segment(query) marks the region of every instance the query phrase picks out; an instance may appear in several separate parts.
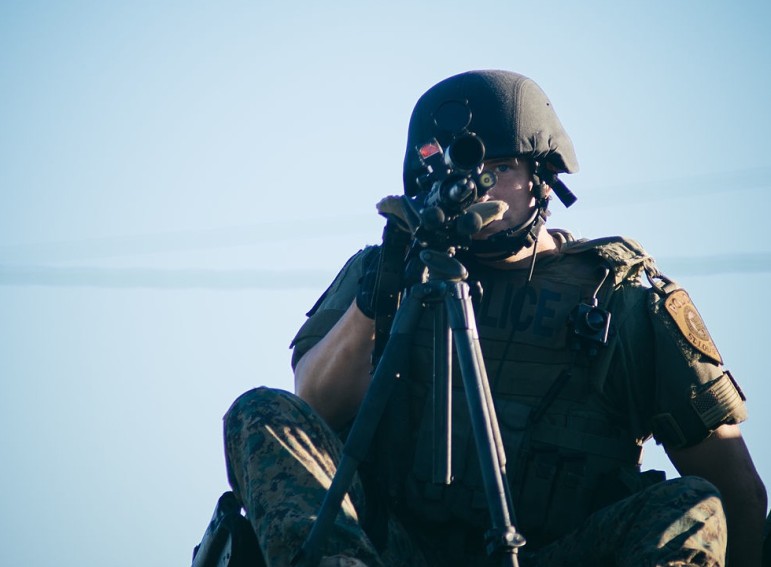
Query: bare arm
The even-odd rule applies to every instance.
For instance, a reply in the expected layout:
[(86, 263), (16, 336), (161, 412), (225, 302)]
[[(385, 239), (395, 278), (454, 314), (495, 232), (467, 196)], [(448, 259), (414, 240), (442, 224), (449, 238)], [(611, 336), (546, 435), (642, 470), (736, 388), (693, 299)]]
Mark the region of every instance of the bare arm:
[(760, 567), (763, 532), (767, 501), (766, 490), (756, 470), (738, 426), (734, 425), (722, 425), (706, 439), (697, 445), (683, 449), (668, 449), (667, 454), (681, 475), (695, 475), (708, 480), (720, 490), (728, 524), (729, 564), (733, 566)]
[(307, 402), (334, 428), (341, 427), (354, 417), (370, 383), (371, 355), (374, 344), (374, 321), (365, 316), (356, 306), (354, 301), (341, 318), (323, 339), (302, 356), (295, 366), (295, 390), (298, 396)]

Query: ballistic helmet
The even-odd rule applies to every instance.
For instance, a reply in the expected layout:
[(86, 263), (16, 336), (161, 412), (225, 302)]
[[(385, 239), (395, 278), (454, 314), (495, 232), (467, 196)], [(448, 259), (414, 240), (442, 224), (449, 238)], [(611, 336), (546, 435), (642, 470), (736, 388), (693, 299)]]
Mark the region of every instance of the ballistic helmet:
[(571, 140), (563, 128), (547, 96), (533, 80), (516, 73), (498, 70), (467, 71), (445, 79), (432, 87), (420, 97), (411, 115), (403, 172), (405, 193), (412, 197), (420, 191), (415, 179), (424, 171), (416, 148), (435, 138), (443, 147), (450, 143), (454, 133), (445, 128), (437, 118), (437, 112), (449, 102), (459, 102), (465, 104), (470, 112), (470, 121), (464, 130), (474, 133), (484, 142), (486, 159), (519, 156), (527, 156), (544, 164), (555, 173), (574, 173), (579, 169)]

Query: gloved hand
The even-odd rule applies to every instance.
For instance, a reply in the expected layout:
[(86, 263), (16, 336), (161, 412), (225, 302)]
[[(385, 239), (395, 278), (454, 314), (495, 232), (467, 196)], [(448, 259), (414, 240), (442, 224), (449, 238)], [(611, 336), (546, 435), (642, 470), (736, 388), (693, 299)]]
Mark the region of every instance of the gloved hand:
[[(382, 246), (373, 246), (363, 250), (362, 269), (356, 300), (357, 306), (364, 315), (371, 319), (375, 319), (376, 311), (376, 288), (378, 284)], [(378, 212), (394, 224), (395, 229), (404, 233), (414, 235), (420, 225), (421, 219), (417, 211), (410, 204), (405, 197), (390, 196), (381, 200), (377, 205)], [(491, 222), (500, 219), (508, 207), (503, 201), (487, 201), (473, 204), (466, 210), (470, 214), (478, 215), (480, 228)]]
[(381, 248), (378, 246), (373, 246), (363, 250), (362, 267), (362, 274), (359, 280), (359, 289), (356, 298), (356, 304), (360, 311), (366, 316), (371, 319), (375, 319), (375, 289), (377, 285), (379, 265), (380, 264)]
[[(381, 200), (377, 205), (378, 212), (387, 218), (394, 220), (401, 229), (414, 235), (421, 223), (420, 213), (411, 205), (406, 197), (400, 196), (388, 196)], [(466, 210), (466, 214), (479, 215), (479, 229), (496, 220), (500, 220), (508, 209), (508, 205), (503, 201), (491, 200), (471, 204)]]

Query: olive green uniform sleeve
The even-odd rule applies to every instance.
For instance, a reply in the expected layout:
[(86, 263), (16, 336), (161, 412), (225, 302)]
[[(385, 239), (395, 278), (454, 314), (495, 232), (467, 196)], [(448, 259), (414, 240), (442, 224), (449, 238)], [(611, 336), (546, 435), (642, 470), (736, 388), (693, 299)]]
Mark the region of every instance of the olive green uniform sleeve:
[(653, 337), (655, 383), (656, 387), (651, 427), (657, 441), (671, 448), (687, 447), (699, 443), (722, 424), (735, 424), (744, 421), (747, 413), (743, 394), (729, 372), (723, 368), (721, 358), (699, 314), (685, 291), (679, 289), (667, 294), (651, 291), (648, 307)]
[[(613, 269), (616, 285), (610, 288), (609, 310), (612, 315), (610, 348), (597, 373), (608, 407), (640, 442), (653, 435), (656, 441), (670, 448), (687, 447), (698, 443), (723, 424), (736, 424), (746, 419), (745, 397), (729, 372), (723, 368), (723, 361), (702, 319), (686, 291), (660, 273), (652, 257), (635, 241), (620, 236), (574, 242), (565, 246), (566, 253), (581, 255), (588, 253), (597, 254)], [(650, 287), (643, 285), (641, 275), (647, 275)]]
[(352, 256), (347, 262), (335, 278), (332, 283), (308, 313), (308, 318), (299, 330), (291, 343), (290, 348), (293, 348), (292, 363), (293, 369), (304, 354), (323, 338), (342, 316), (354, 300), (357, 294), (362, 273), (362, 261), (364, 254), (369, 248), (365, 248)]

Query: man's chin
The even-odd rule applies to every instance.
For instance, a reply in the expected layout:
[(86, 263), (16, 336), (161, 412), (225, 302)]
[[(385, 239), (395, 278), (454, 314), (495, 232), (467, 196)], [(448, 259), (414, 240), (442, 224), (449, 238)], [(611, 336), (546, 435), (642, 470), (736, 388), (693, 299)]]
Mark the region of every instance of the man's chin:
[(482, 240), (486, 239), (500, 231), (504, 229), (504, 223), (501, 221), (494, 221), (484, 227), (478, 232), (472, 236), (472, 240)]

